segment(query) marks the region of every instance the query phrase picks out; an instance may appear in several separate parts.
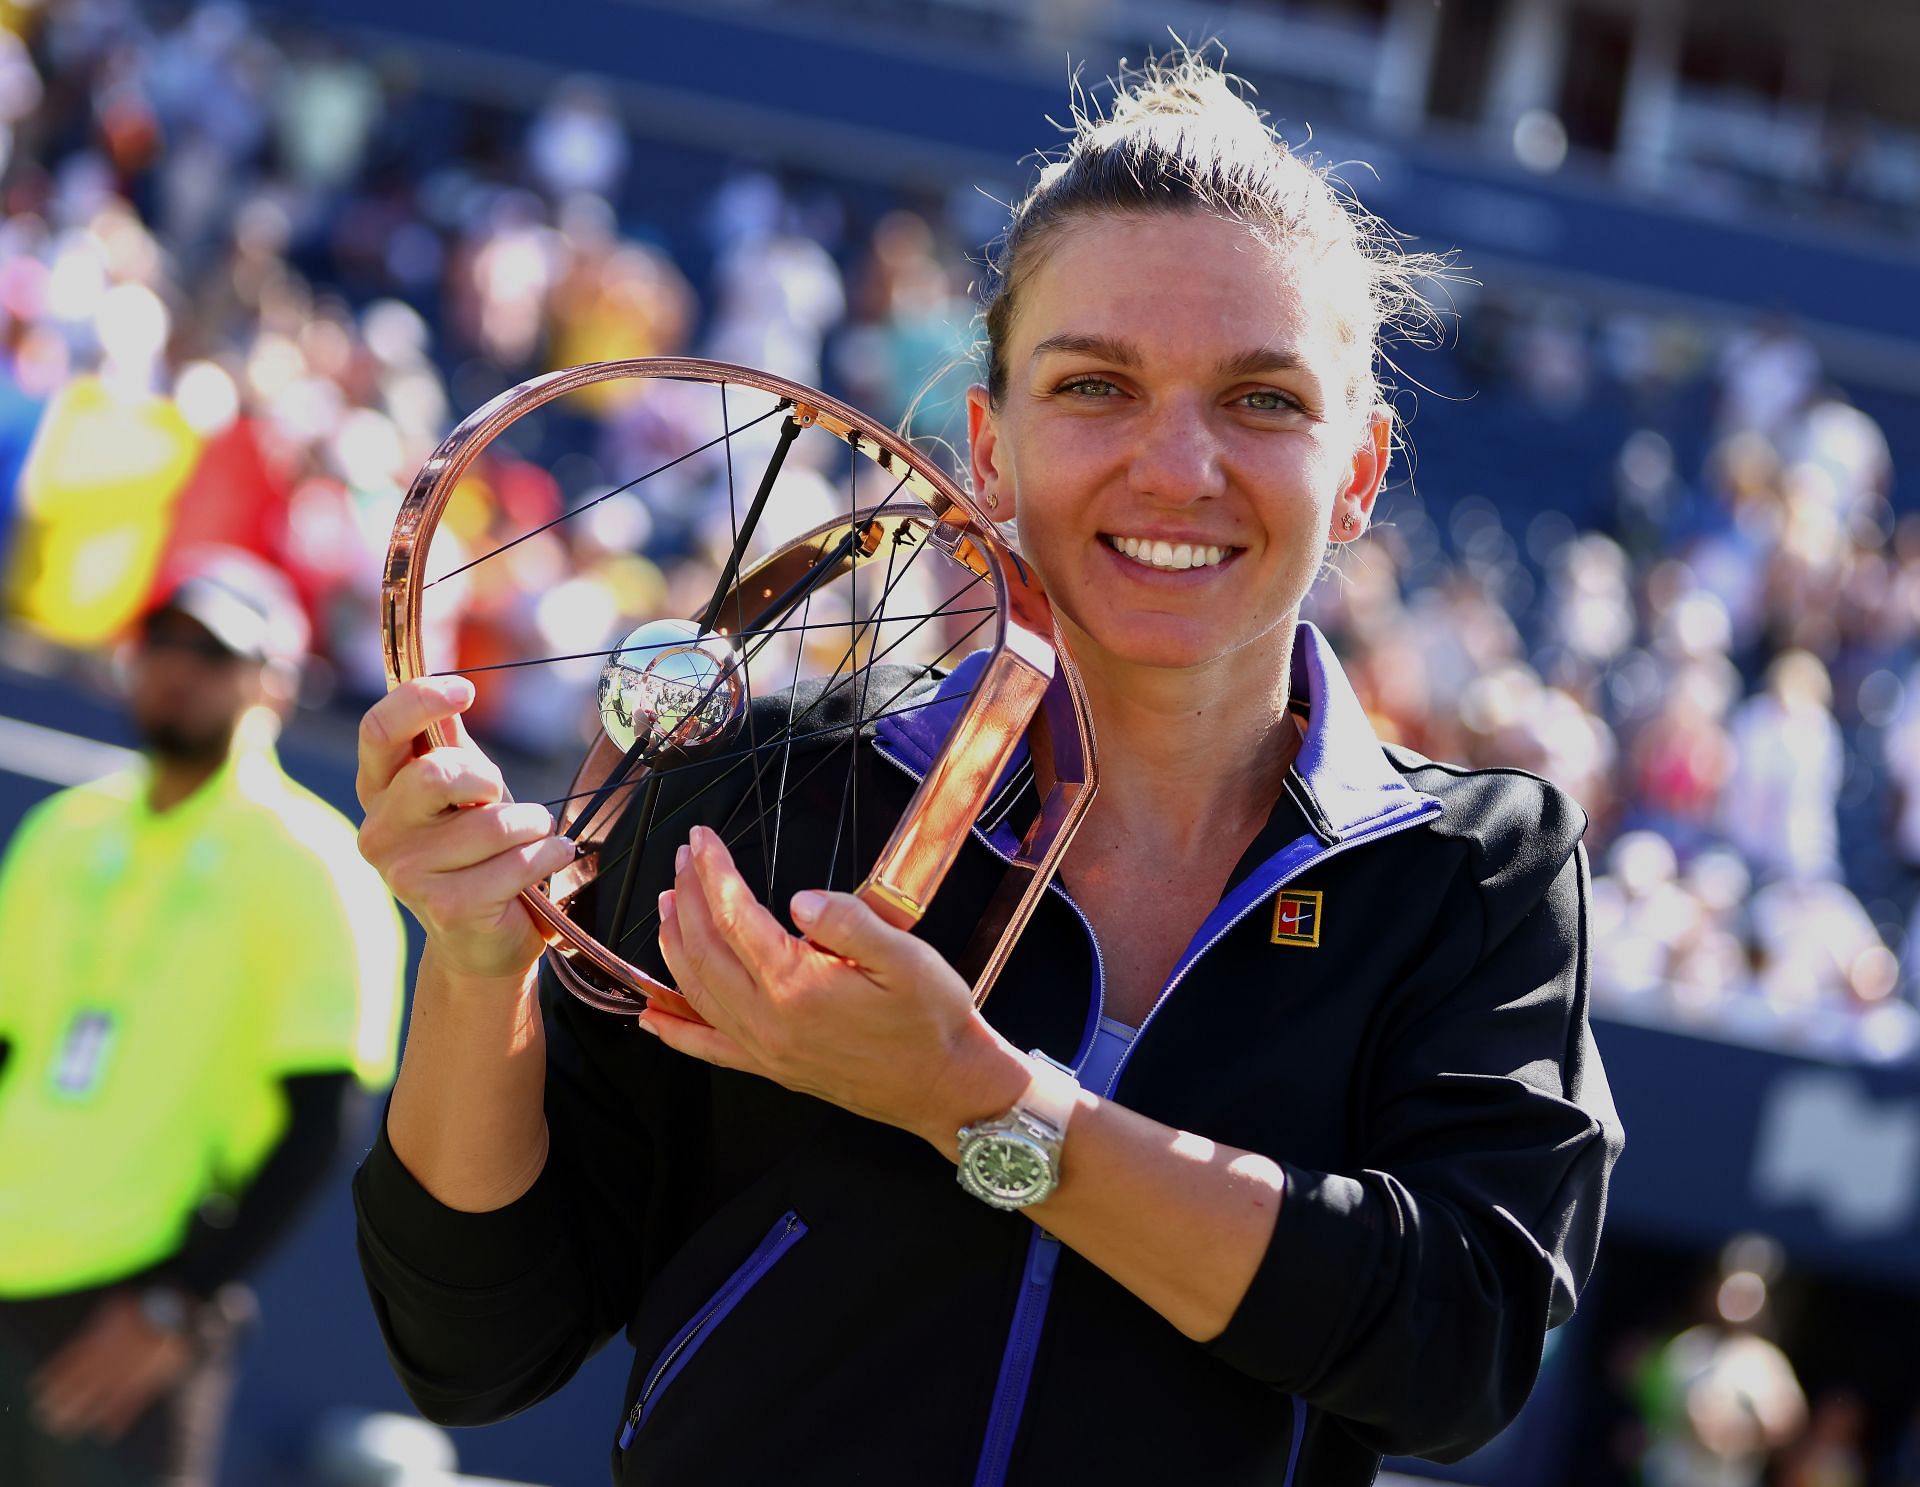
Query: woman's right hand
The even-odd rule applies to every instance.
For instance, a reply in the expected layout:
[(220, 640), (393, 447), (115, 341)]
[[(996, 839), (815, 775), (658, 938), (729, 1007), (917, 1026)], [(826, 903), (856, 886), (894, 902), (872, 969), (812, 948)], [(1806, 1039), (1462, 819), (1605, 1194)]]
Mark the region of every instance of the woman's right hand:
[[(483, 978), (523, 977), (540, 955), (543, 943), (518, 895), (575, 860), (573, 841), (553, 834), (553, 818), (543, 805), (508, 801), (501, 773), (467, 736), (459, 716), (474, 700), (474, 688), (463, 676), (416, 678), (395, 688), (370, 708), (360, 723), (356, 791), (365, 815), (358, 837), (360, 851), (424, 928), (438, 964), (461, 974)], [(459, 744), (415, 755), (413, 742), (433, 721), (451, 721)]]

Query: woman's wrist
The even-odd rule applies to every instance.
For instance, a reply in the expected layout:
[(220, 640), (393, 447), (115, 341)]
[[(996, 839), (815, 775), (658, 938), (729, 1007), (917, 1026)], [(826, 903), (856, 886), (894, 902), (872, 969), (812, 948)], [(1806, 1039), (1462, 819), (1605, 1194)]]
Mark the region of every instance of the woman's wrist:
[(536, 991), (538, 959), (531, 961), (524, 967), (499, 971), (470, 968), (445, 945), (428, 935), (423, 948), (420, 980), (431, 983), (450, 996), (461, 1001), (477, 999), (514, 1000), (531, 995)]
[(924, 1112), (911, 1128), (950, 1161), (958, 1160), (958, 1131), (964, 1126), (1006, 1112), (1023, 1096), (1033, 1076), (1032, 1062), (978, 1017), (955, 1046), (941, 1077), (932, 1084)]

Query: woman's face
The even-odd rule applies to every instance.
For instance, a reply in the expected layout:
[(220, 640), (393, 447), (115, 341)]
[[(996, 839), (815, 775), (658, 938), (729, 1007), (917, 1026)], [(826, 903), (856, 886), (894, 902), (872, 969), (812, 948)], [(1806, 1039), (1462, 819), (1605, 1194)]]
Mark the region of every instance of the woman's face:
[(1100, 653), (1134, 665), (1187, 668), (1233, 658), (1258, 670), (1285, 653), (1299, 605), (1319, 570), (1326, 542), (1348, 540), (1362, 530), (1388, 460), (1386, 412), (1348, 406), (1354, 356), (1312, 298), (1313, 283), (1250, 229), (1206, 214), (1092, 218), (1074, 223), (1044, 245), (1044, 256), (1023, 284), (1005, 357), (1007, 390), (997, 411), (973, 388), (969, 422), (974, 490), (997, 497), (996, 518), (1018, 517), (1022, 551), (1037, 568), (1084, 661)]

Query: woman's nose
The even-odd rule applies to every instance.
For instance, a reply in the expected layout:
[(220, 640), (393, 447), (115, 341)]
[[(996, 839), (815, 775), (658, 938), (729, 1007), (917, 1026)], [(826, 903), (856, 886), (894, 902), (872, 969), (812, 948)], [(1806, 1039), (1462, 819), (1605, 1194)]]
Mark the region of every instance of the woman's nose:
[(1136, 491), (1172, 505), (1184, 505), (1219, 494), (1223, 488), (1222, 453), (1218, 439), (1210, 429), (1203, 410), (1184, 403), (1171, 403), (1149, 411), (1137, 424), (1137, 442), (1131, 461), (1131, 480)]

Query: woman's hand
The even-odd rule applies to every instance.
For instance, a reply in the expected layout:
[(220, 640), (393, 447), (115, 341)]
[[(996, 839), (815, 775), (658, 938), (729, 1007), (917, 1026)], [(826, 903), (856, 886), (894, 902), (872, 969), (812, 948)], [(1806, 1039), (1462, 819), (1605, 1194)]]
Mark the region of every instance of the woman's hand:
[(755, 899), (717, 834), (700, 826), (678, 856), (674, 890), (661, 894), (661, 948), (676, 987), (711, 1026), (706, 1028), (649, 1008), (640, 1023), (671, 1046), (711, 1063), (758, 1074), (865, 1116), (918, 1133), (950, 1155), (958, 1125), (1009, 1107), (1027, 1084), (1026, 1062), (977, 1015), (968, 986), (930, 945), (888, 925), (852, 895), (807, 891), (794, 896), (790, 911), (809, 939), (795, 938)]
[[(375, 703), (361, 720), (356, 791), (366, 816), (358, 836), (360, 851), (424, 928), (440, 965), (471, 977), (522, 978), (541, 953), (542, 942), (518, 895), (575, 859), (573, 841), (553, 835), (552, 815), (540, 804), (509, 802), (499, 770), (468, 738), (458, 716), (473, 702), (474, 688), (464, 677), (447, 676), (409, 680)], [(414, 755), (414, 740), (434, 721), (451, 720), (460, 744)]]

